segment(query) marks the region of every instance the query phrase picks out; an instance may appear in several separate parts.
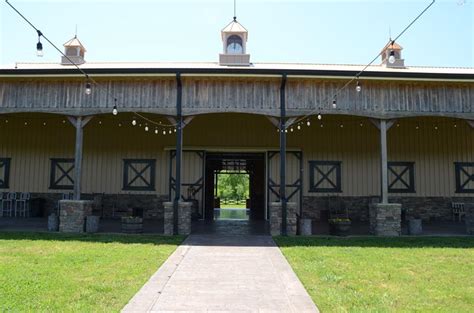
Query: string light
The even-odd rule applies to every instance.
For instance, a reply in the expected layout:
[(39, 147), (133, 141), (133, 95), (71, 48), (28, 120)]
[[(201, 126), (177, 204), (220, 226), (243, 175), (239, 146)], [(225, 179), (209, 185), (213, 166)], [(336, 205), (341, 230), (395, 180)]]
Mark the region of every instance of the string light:
[(290, 130), (292, 133), (294, 131), (293, 127), (291, 127)]
[(36, 46), (36, 55), (39, 57), (43, 57), (43, 46), (40, 40), (40, 39), (42, 35), (41, 31), (37, 30), (38, 36), (38, 42)]
[(112, 113), (115, 117), (118, 113), (117, 106), (117, 100), (118, 99), (114, 98), (114, 106), (112, 112)]
[(133, 118), (132, 121), (132, 125), (135, 126), (136, 126), (137, 122), (135, 118)]
[(144, 128), (147, 133), (149, 131), (149, 127), (146, 125), (145, 124), (145, 128)]
[(320, 113), (317, 115), (317, 119), (320, 120), (322, 119), (322, 115)]
[(172, 134), (172, 130), (170, 128), (169, 133), (170, 134)]
[(157, 133), (158, 135), (158, 129), (156, 127), (154, 131), (156, 135)]
[(162, 134), (163, 132), (163, 135), (166, 135), (166, 130), (163, 130)]
[(91, 89), (91, 85), (88, 81), (85, 86), (85, 93), (86, 95), (90, 95), (92, 91)]
[(306, 125), (307, 123), (308, 128), (311, 124), (309, 119), (308, 119)]
[(301, 130), (301, 125), (299, 123), (297, 126), (298, 131), (299, 130)]
[(332, 108), (335, 109), (337, 108), (336, 98), (334, 98), (332, 102)]
[[(390, 64), (396, 63), (395, 62), (395, 54), (394, 50), (391, 50), (390, 53), (388, 60)], [(392, 46), (394, 42), (395, 41), (392, 41)]]
[(356, 89), (355, 87), (356, 92), (360, 92), (362, 89), (362, 88), (358, 79), (357, 78)]

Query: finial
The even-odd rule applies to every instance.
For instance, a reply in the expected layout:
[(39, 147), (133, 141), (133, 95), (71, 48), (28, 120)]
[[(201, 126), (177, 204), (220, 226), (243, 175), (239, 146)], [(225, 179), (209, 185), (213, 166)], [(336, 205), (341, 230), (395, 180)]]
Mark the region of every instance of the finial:
[(234, 0), (234, 18), (233, 16), (234, 21), (236, 21), (236, 17), (237, 19), (236, 14), (236, 0)]
[(77, 23), (75, 29), (75, 34), (74, 38), (77, 38), (77, 27), (78, 29), (77, 25)]

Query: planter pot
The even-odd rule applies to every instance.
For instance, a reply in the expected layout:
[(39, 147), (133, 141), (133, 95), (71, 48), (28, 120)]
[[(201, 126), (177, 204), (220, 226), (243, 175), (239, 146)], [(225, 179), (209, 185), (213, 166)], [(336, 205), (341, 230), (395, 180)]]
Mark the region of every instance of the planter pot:
[(99, 228), (99, 223), (100, 217), (98, 216), (87, 216), (86, 219), (86, 232), (89, 233), (94, 233), (98, 232)]
[(348, 236), (350, 233), (351, 226), (351, 222), (349, 221), (345, 222), (329, 223), (329, 231), (330, 235), (339, 236)]
[(137, 217), (122, 217), (122, 224), (121, 222), (122, 228), (122, 232), (125, 233), (130, 233), (134, 234), (143, 232), (143, 218)]
[(422, 220), (420, 219), (410, 219), (408, 223), (408, 231), (410, 235), (421, 235), (422, 233)]
[(59, 231), (59, 217), (54, 213), (49, 216), (48, 217), (48, 231), (55, 232)]
[(300, 219), (300, 235), (304, 236), (308, 236), (312, 235), (312, 220), (310, 219)]

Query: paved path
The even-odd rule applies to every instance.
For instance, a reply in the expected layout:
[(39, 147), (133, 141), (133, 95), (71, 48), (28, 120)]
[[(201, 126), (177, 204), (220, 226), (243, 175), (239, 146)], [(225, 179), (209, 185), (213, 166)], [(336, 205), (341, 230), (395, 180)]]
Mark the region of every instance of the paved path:
[(318, 312), (316, 307), (271, 237), (267, 236), (233, 236), (191, 235), (186, 240), (168, 259), (124, 308), (122, 312), (280, 312)]

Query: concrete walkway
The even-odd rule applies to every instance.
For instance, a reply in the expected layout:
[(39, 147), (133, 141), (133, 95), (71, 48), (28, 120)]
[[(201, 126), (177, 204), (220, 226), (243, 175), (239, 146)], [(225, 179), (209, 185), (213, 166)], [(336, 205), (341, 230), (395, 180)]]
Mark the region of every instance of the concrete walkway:
[(191, 235), (185, 241), (168, 259), (124, 308), (122, 312), (280, 312), (318, 312), (316, 307), (275, 243), (270, 236), (227, 236), (205, 235)]

